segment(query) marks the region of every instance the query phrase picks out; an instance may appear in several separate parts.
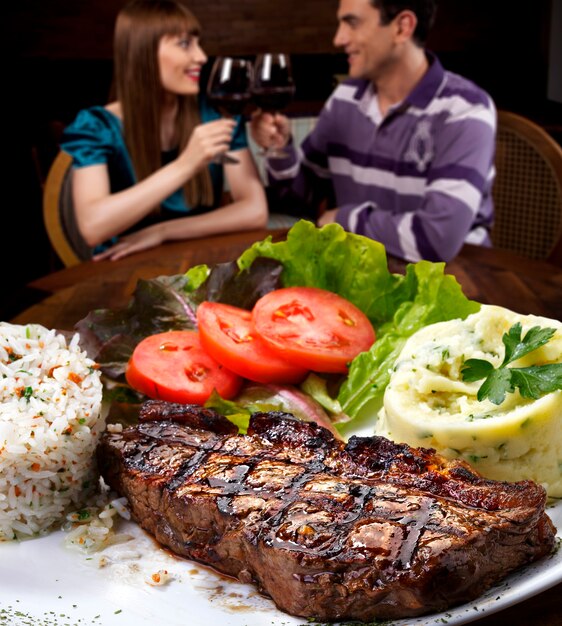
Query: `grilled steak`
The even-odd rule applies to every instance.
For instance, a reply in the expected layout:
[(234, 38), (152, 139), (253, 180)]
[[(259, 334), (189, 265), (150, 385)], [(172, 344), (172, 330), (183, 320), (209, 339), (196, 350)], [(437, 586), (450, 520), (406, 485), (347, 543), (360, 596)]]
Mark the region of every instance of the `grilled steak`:
[[(555, 529), (544, 511), (545, 491), (533, 482), (505, 483), (483, 479), (462, 461), (447, 461), (429, 449), (414, 449), (379, 437), (351, 438), (347, 445), (334, 439), (328, 431), (313, 423), (303, 423), (283, 413), (263, 413), (254, 415), (247, 435), (229, 434), (228, 422), (219, 416), (202, 419), (195, 406), (180, 410), (182, 423), (151, 420), (117, 434), (106, 434), (98, 450), (99, 467), (107, 483), (129, 499), (135, 519), (160, 542), (177, 553), (247, 582), (252, 581), (281, 608), (291, 614), (325, 620), (391, 618), (421, 615), (473, 599), (513, 570), (551, 552)], [(152, 413), (165, 408), (152, 405)]]

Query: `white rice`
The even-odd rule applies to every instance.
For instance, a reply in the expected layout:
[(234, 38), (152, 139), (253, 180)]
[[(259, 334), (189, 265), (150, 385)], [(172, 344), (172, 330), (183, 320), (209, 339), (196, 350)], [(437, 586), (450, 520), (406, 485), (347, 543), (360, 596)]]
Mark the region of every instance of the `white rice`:
[(69, 510), (76, 509), (96, 486), (93, 454), (104, 426), (101, 410), (102, 389), (100, 374), (95, 365), (78, 346), (78, 334), (67, 344), (65, 337), (36, 324), (22, 326), (0, 323), (0, 541), (25, 538), (45, 532), (55, 524), (62, 521)]
[[(70, 548), (74, 548), (89, 553), (98, 552), (110, 546), (127, 542), (133, 538), (130, 534), (119, 532), (119, 519), (131, 520), (131, 516), (127, 504), (127, 500), (124, 496), (120, 498), (113, 494), (100, 476), (99, 483), (99, 493), (89, 499), (85, 507), (66, 516), (66, 521), (61, 528), (67, 532), (65, 539), (65, 545)], [(99, 567), (105, 566), (106, 561), (100, 556)]]

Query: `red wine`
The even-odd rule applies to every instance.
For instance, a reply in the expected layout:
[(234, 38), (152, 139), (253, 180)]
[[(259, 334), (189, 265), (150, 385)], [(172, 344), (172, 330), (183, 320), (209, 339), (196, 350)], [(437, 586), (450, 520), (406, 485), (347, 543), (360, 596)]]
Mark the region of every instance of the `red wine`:
[(294, 95), (294, 86), (285, 86), (283, 87), (258, 87), (253, 89), (252, 92), (253, 99), (257, 106), (266, 111), (270, 111), (271, 112), (283, 110), (291, 101)]
[(229, 115), (241, 115), (245, 107), (251, 101), (251, 95), (248, 91), (244, 93), (212, 93), (208, 94), (208, 99), (211, 105), (224, 114)]

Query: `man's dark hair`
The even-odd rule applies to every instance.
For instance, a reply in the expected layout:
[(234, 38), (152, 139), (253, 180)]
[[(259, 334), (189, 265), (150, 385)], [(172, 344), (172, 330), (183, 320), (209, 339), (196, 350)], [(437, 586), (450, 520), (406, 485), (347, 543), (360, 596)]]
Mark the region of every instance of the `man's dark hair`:
[(420, 46), (424, 46), (434, 21), (436, 10), (436, 0), (406, 0), (402, 1), (388, 0), (371, 0), (371, 4), (381, 12), (381, 25), (387, 25), (402, 11), (409, 10), (416, 14), (418, 23), (413, 36), (414, 42)]

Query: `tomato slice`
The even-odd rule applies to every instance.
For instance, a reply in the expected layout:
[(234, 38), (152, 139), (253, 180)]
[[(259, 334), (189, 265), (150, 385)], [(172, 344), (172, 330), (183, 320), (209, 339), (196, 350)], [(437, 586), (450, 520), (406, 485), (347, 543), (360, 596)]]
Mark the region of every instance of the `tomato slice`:
[(254, 332), (251, 326), (251, 312), (229, 305), (213, 302), (204, 302), (198, 307), (197, 314), (201, 344), (208, 353), (227, 368), (252, 381), (264, 383), (294, 383), (301, 382), (307, 374), (307, 370), (290, 363), (270, 350)]
[(262, 297), (255, 305), (252, 314), (255, 331), (271, 349), (284, 358), (302, 367), (321, 372), (347, 373), (349, 363), (360, 353), (369, 349), (375, 340), (375, 333), (367, 317), (353, 304), (334, 293), (313, 287), (291, 287), (271, 292)]
[(195, 331), (171, 331), (147, 337), (137, 345), (128, 364), (126, 378), (131, 387), (154, 399), (159, 399), (181, 403), (204, 404), (215, 388), (222, 398), (228, 399), (236, 395), (242, 383), (241, 378), (218, 363), (202, 349), (199, 339), (199, 334)]

